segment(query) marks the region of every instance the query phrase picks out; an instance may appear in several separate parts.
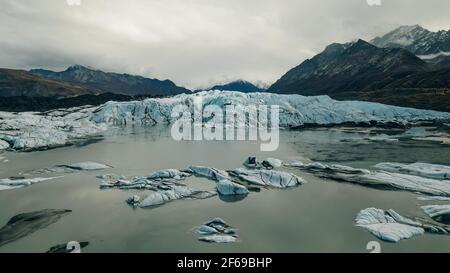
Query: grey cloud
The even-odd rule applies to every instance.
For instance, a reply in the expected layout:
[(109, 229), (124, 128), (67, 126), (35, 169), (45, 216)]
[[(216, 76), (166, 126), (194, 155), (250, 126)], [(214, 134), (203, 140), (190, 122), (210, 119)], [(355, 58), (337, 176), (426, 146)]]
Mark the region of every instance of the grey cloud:
[(403, 24), (419, 24), (432, 30), (450, 28), (448, 16), (450, 0), (382, 0), (382, 7), (371, 7), (363, 0), (148, 0), (82, 0), (82, 6), (68, 6), (65, 0), (0, 0), (0, 58), (2, 67), (29, 69), (39, 67), (60, 70), (71, 64), (78, 63), (110, 71), (124, 72), (159, 78), (169, 78), (182, 85), (193, 88), (205, 86), (212, 83), (239, 78), (269, 82), (274, 81), (290, 68), (319, 52), (329, 43), (350, 41), (359, 38), (370, 39)]

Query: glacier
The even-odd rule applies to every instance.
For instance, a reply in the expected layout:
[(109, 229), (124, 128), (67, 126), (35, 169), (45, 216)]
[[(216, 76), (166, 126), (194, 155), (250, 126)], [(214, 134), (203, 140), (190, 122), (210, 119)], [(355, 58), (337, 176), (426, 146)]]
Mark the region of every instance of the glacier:
[[(279, 105), (280, 128), (297, 128), (310, 125), (327, 126), (351, 123), (371, 125), (380, 124), (396, 124), (403, 125), (425, 121), (450, 121), (450, 113), (391, 106), (375, 103), (356, 101), (336, 101), (327, 96), (317, 96), (309, 97), (298, 95), (282, 95), (267, 93), (243, 93), (231, 91), (206, 91), (193, 94), (183, 94), (167, 98), (152, 98), (140, 101), (120, 102), (109, 102), (97, 107), (90, 106), (56, 110), (41, 113), (33, 112), (18, 113), (0, 112), (0, 149), (10, 149), (23, 151), (50, 148), (70, 144), (84, 138), (99, 135), (112, 126), (123, 126), (131, 124), (142, 126), (161, 124), (173, 124), (178, 117), (171, 117), (172, 109), (179, 105), (184, 105), (192, 110), (194, 106), (194, 101), (200, 99), (204, 105), (215, 105), (224, 109), (229, 105), (235, 106), (236, 111), (247, 109), (251, 105)], [(242, 120), (237, 120), (238, 124), (246, 122)], [(229, 123), (225, 126), (234, 126)]]

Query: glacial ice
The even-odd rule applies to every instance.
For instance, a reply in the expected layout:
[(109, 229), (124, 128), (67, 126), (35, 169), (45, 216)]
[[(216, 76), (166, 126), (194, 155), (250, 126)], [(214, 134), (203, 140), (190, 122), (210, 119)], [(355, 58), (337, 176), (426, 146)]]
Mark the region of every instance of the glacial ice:
[(294, 187), (306, 183), (306, 181), (299, 177), (289, 173), (285, 172), (269, 170), (249, 170), (240, 168), (233, 171), (232, 170), (232, 174), (250, 183), (262, 186), (269, 186), (277, 188), (281, 188)]
[(110, 166), (95, 162), (79, 162), (81, 163), (76, 163), (68, 165), (61, 165), (57, 167), (64, 167), (75, 170), (93, 171), (96, 170), (102, 170), (107, 169), (112, 167)]
[(0, 139), (7, 142), (9, 147), (16, 150), (30, 150), (51, 148), (64, 145), (105, 131), (108, 127), (104, 124), (99, 124), (89, 121), (95, 108), (75, 108), (41, 113), (27, 112), (18, 113), (0, 112)]
[(160, 170), (153, 173), (147, 178), (152, 179), (163, 179), (174, 178), (172, 179), (180, 180), (191, 175), (191, 174), (174, 169), (168, 169), (164, 170)]
[(9, 148), (10, 147), (9, 143), (5, 141), (0, 139), (0, 150), (4, 150)]
[[(421, 224), (406, 218), (402, 217), (393, 210), (385, 211), (374, 208), (369, 208), (359, 212), (356, 218), (356, 222), (357, 226), (365, 228), (372, 234), (382, 240), (395, 243), (401, 240), (424, 234), (425, 230), (420, 226)], [(400, 220), (404, 220), (406, 222), (397, 222)]]
[(450, 183), (450, 167), (448, 166), (432, 164), (424, 163), (405, 164), (397, 163), (392, 163), (386, 162), (388, 163), (381, 163), (376, 165), (375, 167), (382, 170), (390, 172), (409, 174), (427, 178), (443, 180), (449, 179), (448, 183)]
[(235, 243), (237, 240), (237, 238), (229, 235), (210, 235), (212, 236), (208, 236), (200, 237), (199, 240), (204, 242), (213, 243)]
[(438, 222), (446, 224), (450, 224), (450, 205), (430, 205), (426, 206), (421, 206), (422, 210), (434, 220)]
[(280, 105), (280, 126), (285, 128), (298, 127), (308, 124), (327, 125), (340, 124), (348, 122), (359, 123), (366, 123), (377, 122), (382, 123), (389, 122), (404, 123), (428, 120), (445, 120), (450, 119), (450, 113), (414, 109), (391, 106), (375, 103), (356, 101), (336, 101), (327, 96), (321, 96), (307, 97), (299, 95), (282, 95), (267, 93), (244, 93), (229, 91), (206, 91), (193, 94), (183, 94), (168, 98), (129, 102), (109, 102), (101, 106), (94, 112), (93, 121), (100, 123), (120, 125), (139, 123), (143, 125), (160, 124), (171, 124), (175, 118), (171, 116), (172, 109), (177, 105), (182, 104), (192, 109), (194, 102), (194, 98), (200, 98), (204, 105), (216, 105), (225, 109), (225, 105), (233, 105), (244, 110), (250, 105)]
[(283, 162), (282, 160), (274, 158), (268, 158), (264, 160), (261, 162), (258, 161), (256, 157), (252, 156), (246, 159), (243, 163), (245, 167), (252, 169), (263, 169), (261, 168), (271, 169), (278, 168), (282, 166)]
[[(386, 123), (392, 123), (405, 124), (413, 122), (450, 120), (450, 113), (391, 106), (375, 103), (356, 101), (336, 101), (327, 96), (306, 97), (299, 95), (282, 95), (266, 93), (244, 93), (229, 91), (207, 91), (193, 94), (183, 94), (168, 98), (152, 98), (141, 101), (121, 102), (108, 102), (98, 107), (82, 107), (58, 110), (41, 113), (26, 112), (20, 113), (0, 112), (0, 140), (7, 142), (9, 147), (16, 150), (30, 150), (50, 148), (68, 144), (90, 136), (96, 135), (106, 130), (109, 125), (126, 125), (130, 124), (141, 125), (171, 124), (178, 118), (170, 116), (173, 108), (181, 104), (193, 109), (194, 99), (201, 98), (204, 105), (216, 105), (224, 109), (228, 105), (236, 106), (236, 111), (248, 109), (248, 105), (278, 105), (280, 109), (280, 127), (285, 128), (294, 128), (306, 125), (337, 125), (345, 123), (365, 124)], [(244, 120), (237, 120), (238, 124), (246, 124)], [(3, 142), (2, 146), (6, 146)]]
[(176, 200), (181, 199), (192, 198), (201, 199), (205, 199), (216, 195), (216, 192), (211, 192), (195, 190), (191, 188), (182, 186), (174, 186), (169, 190), (165, 190), (151, 193), (144, 199), (139, 203), (139, 207), (143, 208), (148, 207), (160, 205)]
[(32, 185), (40, 182), (52, 180), (57, 179), (62, 177), (50, 177), (48, 178), (33, 178), (13, 179), (0, 179), (0, 191), (3, 190), (9, 190), (16, 189)]
[(343, 181), (378, 188), (397, 190), (401, 190), (421, 193), (429, 195), (450, 197), (450, 185), (449, 181), (432, 179), (408, 174), (394, 173), (383, 171), (372, 171), (364, 169), (360, 169), (339, 165), (329, 165), (317, 162), (306, 164), (296, 161), (287, 161), (284, 166), (292, 167), (318, 174), (320, 177), (327, 178), (339, 181)]
[(227, 179), (221, 179), (217, 184), (217, 190), (219, 194), (227, 196), (238, 195), (245, 195), (249, 194), (249, 190), (244, 186), (233, 182)]
[(216, 169), (217, 168), (212, 168), (201, 166), (190, 166), (189, 169), (196, 175), (204, 177), (211, 179), (215, 181), (219, 181), (223, 179), (229, 179), (228, 173), (222, 170)]
[(266, 167), (267, 168), (278, 168), (282, 166), (283, 162), (282, 160), (274, 158), (268, 158), (262, 161), (262, 165)]
[(237, 230), (229, 225), (222, 219), (217, 217), (207, 222), (201, 226), (197, 228), (197, 233), (204, 235), (209, 235), (207, 236), (197, 238), (201, 241), (211, 243), (233, 243), (237, 241)]

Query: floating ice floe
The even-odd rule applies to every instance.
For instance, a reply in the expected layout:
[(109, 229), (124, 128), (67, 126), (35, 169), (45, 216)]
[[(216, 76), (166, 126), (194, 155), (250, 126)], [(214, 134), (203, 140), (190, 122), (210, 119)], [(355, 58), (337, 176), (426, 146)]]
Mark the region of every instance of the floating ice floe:
[(450, 224), (450, 205), (431, 205), (427, 206), (423, 206), (421, 207), (425, 213), (429, 215), (432, 219), (438, 222), (446, 224)]
[(199, 240), (204, 242), (213, 243), (235, 243), (237, 240), (237, 238), (229, 235), (213, 235), (209, 236), (199, 237)]
[(178, 180), (180, 180), (191, 175), (190, 173), (184, 172), (174, 169), (165, 169), (167, 170), (163, 170), (157, 171), (151, 174), (148, 178), (151, 179), (166, 179), (170, 178)]
[(201, 166), (190, 166), (189, 168), (195, 175), (205, 177), (209, 179), (211, 179), (215, 181), (219, 181), (223, 179), (229, 179), (228, 173), (225, 171), (214, 168), (205, 167)]
[(244, 166), (251, 169), (260, 169), (264, 168), (268, 169), (272, 169), (281, 167), (283, 163), (282, 160), (281, 160), (274, 158), (268, 158), (262, 161), (263, 162), (258, 162), (257, 158), (252, 156), (253, 157), (248, 157), (244, 162)]
[(40, 178), (31, 178), (11, 179), (0, 179), (0, 191), (3, 190), (9, 190), (16, 189), (29, 186), (40, 182), (52, 180), (60, 178), (62, 178), (62, 176), (58, 177)]
[(198, 166), (192, 166), (188, 168), (196, 175), (200, 176), (205, 177), (214, 181), (217, 182), (216, 186), (218, 194), (225, 196), (243, 195), (247, 195), (250, 191), (245, 186), (234, 182), (230, 180), (228, 173), (222, 170), (217, 169), (213, 168)]
[[(448, 166), (432, 164), (424, 163), (405, 164), (397, 163), (391, 163), (381, 163), (376, 165), (375, 167), (382, 170), (390, 172), (409, 174), (422, 177), (443, 180), (450, 179), (450, 167)], [(447, 182), (450, 183), (450, 181)]]
[(285, 172), (270, 170), (250, 170), (239, 168), (231, 172), (232, 174), (249, 183), (250, 183), (262, 186), (268, 186), (278, 188), (283, 188), (294, 187), (306, 183), (306, 181), (299, 177), (289, 173)]
[(392, 210), (386, 211), (374, 208), (369, 208), (359, 212), (356, 218), (356, 222), (357, 226), (365, 228), (373, 235), (382, 240), (395, 243), (401, 240), (424, 234), (425, 230), (421, 227), (421, 224), (406, 218), (404, 218)]
[(182, 199), (205, 199), (216, 195), (216, 193), (211, 191), (202, 191), (193, 189), (188, 187), (178, 186), (174, 186), (169, 190), (165, 190), (151, 193), (139, 203), (139, 207), (143, 208), (161, 205), (175, 200)]
[(211, 243), (232, 243), (237, 242), (237, 229), (233, 228), (220, 218), (214, 218), (198, 228), (197, 233), (208, 236), (204, 236), (197, 238), (201, 241)]
[(76, 163), (68, 165), (61, 165), (57, 167), (64, 167), (75, 170), (91, 171), (109, 169), (107, 168), (112, 168), (111, 166), (95, 162), (79, 162), (81, 163)]
[(320, 177), (332, 179), (337, 181), (341, 181), (353, 183), (376, 188), (395, 190), (402, 190), (421, 193), (429, 195), (450, 197), (450, 181), (432, 179), (408, 174), (394, 173), (383, 171), (372, 171), (364, 169), (359, 169), (341, 165), (329, 165), (317, 162), (305, 164), (297, 161), (290, 161), (285, 163), (285, 166), (298, 168), (310, 172), (318, 174)]
[(217, 184), (217, 190), (219, 194), (227, 196), (241, 195), (245, 195), (249, 194), (249, 190), (244, 186), (233, 182), (227, 179), (221, 179)]
[(186, 185), (179, 182), (174, 177), (168, 178), (162, 178), (158, 175), (157, 178), (152, 179), (140, 177), (137, 177), (132, 180), (120, 179), (113, 181), (103, 181), (100, 185), (100, 189), (107, 189), (116, 188), (124, 190), (149, 190), (149, 194), (144, 198), (141, 197), (137, 195), (130, 196), (126, 201), (130, 206), (143, 208), (161, 205), (169, 202), (181, 199), (205, 199), (217, 195), (217, 193), (213, 191), (207, 191), (197, 190), (186, 186)]
[[(417, 220), (413, 220), (402, 216), (393, 210), (386, 211), (375, 208), (369, 208), (359, 212), (356, 218), (356, 225), (366, 229), (375, 236), (383, 240), (390, 242), (397, 242), (402, 239), (407, 239), (415, 236), (424, 234), (425, 232), (430, 233), (448, 235), (450, 234), (450, 226), (428, 221), (423, 219)], [(433, 209), (430, 213), (434, 213)]]

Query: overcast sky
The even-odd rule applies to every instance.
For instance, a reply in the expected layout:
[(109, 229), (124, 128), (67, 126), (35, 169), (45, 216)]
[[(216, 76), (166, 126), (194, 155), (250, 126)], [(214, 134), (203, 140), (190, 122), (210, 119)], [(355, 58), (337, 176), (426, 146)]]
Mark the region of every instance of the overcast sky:
[(0, 67), (28, 69), (33, 68), (45, 68), (60, 70), (72, 64), (80, 64), (110, 71), (131, 73), (161, 79), (168, 78), (180, 85), (192, 88), (205, 87), (210, 84), (243, 78), (252, 81), (274, 82), (289, 69), (323, 50), (326, 45), (335, 42), (346, 42), (361, 38), (368, 40), (402, 25), (419, 24), (431, 30), (450, 29), (450, 0), (381, 0), (382, 6), (369, 6), (365, 0), (81, 0), (81, 5), (67, 5), (71, 0), (0, 0)]

